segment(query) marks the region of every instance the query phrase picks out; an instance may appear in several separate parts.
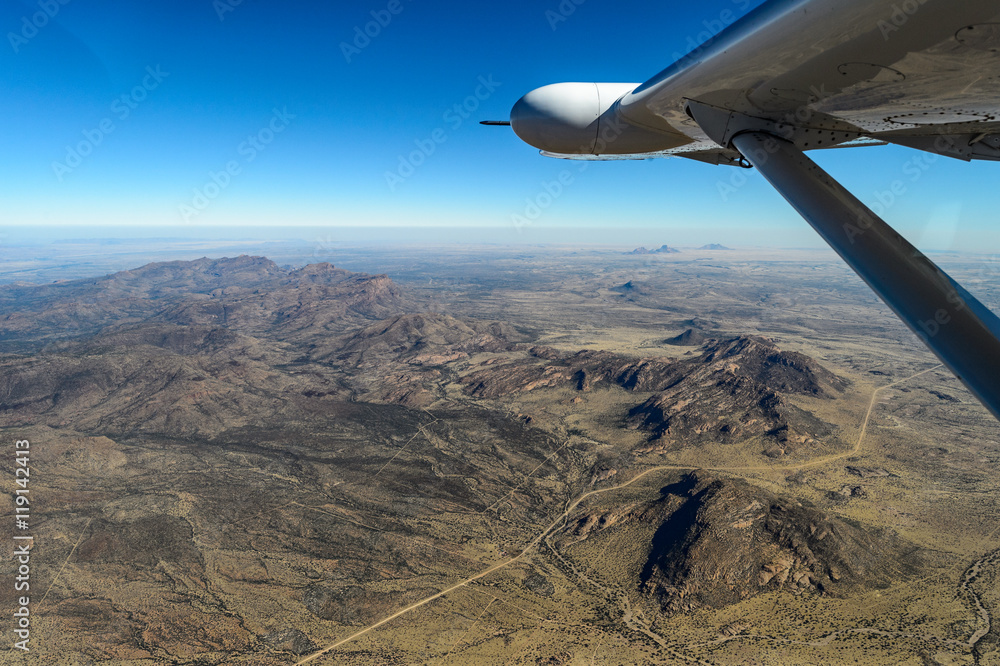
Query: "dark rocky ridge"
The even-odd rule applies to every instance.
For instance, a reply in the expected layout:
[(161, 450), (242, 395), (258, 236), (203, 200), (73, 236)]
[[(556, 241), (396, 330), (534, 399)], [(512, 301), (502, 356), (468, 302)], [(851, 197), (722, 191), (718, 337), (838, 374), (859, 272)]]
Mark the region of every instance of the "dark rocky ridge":
[(366, 361), (390, 359), (418, 365), (442, 363), (466, 357), (470, 354), (488, 352), (498, 353), (513, 350), (518, 342), (524, 342), (528, 339), (509, 325), (501, 322), (463, 321), (446, 315), (434, 313), (396, 315), (367, 327), (338, 341), (335, 350), (316, 356), (321, 360), (334, 357), (342, 361), (361, 363)]
[(766, 451), (773, 456), (788, 454), (798, 447), (830, 433), (829, 427), (790, 403), (786, 396), (801, 395), (825, 398), (835, 396), (848, 384), (800, 353), (780, 351), (771, 341), (754, 337), (739, 337), (709, 344), (701, 356), (683, 364), (690, 369), (683, 377), (630, 411), (627, 421), (630, 427), (643, 429), (650, 433), (653, 441), (650, 449), (664, 450), (702, 441), (728, 442), (749, 437), (768, 437), (775, 444)]
[(672, 448), (707, 440), (724, 442), (766, 435), (775, 442), (774, 455), (781, 455), (810, 440), (830, 433), (827, 426), (789, 403), (786, 395), (801, 395), (825, 398), (836, 396), (848, 383), (800, 353), (782, 351), (772, 342), (762, 338), (743, 336), (709, 343), (698, 357), (676, 361), (665, 358), (636, 359), (606, 352), (587, 351), (565, 356), (551, 349), (536, 347), (530, 351), (539, 360), (490, 365), (463, 378), (467, 394), (481, 398), (492, 398), (540, 388), (570, 387), (587, 392), (600, 383), (616, 385), (633, 392), (657, 394), (631, 409), (626, 418), (627, 426), (648, 431), (653, 442), (648, 450)]
[(702, 607), (718, 608), (767, 591), (778, 589), (800, 590), (823, 594), (841, 594), (853, 585), (887, 586), (889, 582), (915, 573), (919, 566), (913, 547), (891, 533), (857, 526), (739, 480), (719, 478), (706, 474), (692, 474), (679, 484), (664, 489), (664, 495), (637, 519), (663, 521), (655, 536), (641, 577), (643, 589), (658, 598), (667, 611), (689, 610)]
[(666, 613), (684, 612), (704, 608), (720, 608), (766, 592), (782, 589), (800, 593), (843, 596), (856, 586), (879, 587), (920, 572), (921, 560), (915, 548), (891, 532), (856, 525), (741, 481), (698, 471), (663, 489), (660, 499), (631, 510), (609, 514), (584, 514), (567, 528), (567, 537), (580, 541), (606, 529), (626, 530), (642, 524), (657, 526), (640, 573), (639, 588), (656, 599)]

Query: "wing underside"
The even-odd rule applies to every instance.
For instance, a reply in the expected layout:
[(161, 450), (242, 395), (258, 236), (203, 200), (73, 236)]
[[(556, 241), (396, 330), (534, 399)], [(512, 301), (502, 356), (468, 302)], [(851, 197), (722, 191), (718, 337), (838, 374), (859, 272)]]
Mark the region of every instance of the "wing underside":
[[(910, 3), (882, 0), (771, 0), (720, 35), (626, 95), (618, 103), (616, 112), (631, 124), (653, 131), (683, 132), (692, 142), (678, 150), (698, 152), (718, 145), (714, 137), (689, 112), (691, 101), (744, 116), (815, 132), (835, 132), (947, 154), (962, 159), (999, 159), (1000, 150), (990, 144), (1000, 132), (1000, 5), (994, 0), (926, 0)], [(971, 150), (935, 149), (936, 139), (950, 136)]]

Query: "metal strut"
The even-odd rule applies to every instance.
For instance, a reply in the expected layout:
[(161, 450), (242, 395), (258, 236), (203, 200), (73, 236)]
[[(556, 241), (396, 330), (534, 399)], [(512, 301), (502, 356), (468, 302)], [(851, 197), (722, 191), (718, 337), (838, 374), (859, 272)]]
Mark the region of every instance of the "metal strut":
[(853, 269), (999, 420), (1000, 416), (1000, 319), (931, 261), (790, 142), (763, 132), (747, 132), (734, 136), (732, 143)]

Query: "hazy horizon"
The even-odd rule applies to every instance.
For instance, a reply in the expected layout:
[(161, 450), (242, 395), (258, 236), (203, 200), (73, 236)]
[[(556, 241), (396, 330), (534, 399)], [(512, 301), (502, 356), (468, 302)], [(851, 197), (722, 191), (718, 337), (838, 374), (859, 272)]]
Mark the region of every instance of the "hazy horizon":
[[(664, 245), (680, 248), (697, 248), (712, 244), (720, 244), (733, 249), (796, 250), (829, 250), (827, 246), (808, 228), (801, 234), (775, 236), (761, 235), (758, 229), (731, 228), (706, 230), (689, 227), (655, 229), (622, 227), (530, 227), (526, 228), (470, 226), (217, 226), (195, 227), (147, 226), (7, 225), (0, 228), (0, 261), (4, 261), (4, 247), (26, 247), (78, 242), (146, 243), (155, 241), (245, 243), (314, 243), (332, 246), (339, 243), (385, 245), (403, 244), (528, 246), (537, 245), (638, 248), (654, 249)], [(924, 252), (989, 255), (1000, 252), (1000, 242), (994, 246), (981, 244), (972, 250), (943, 246), (922, 246)]]

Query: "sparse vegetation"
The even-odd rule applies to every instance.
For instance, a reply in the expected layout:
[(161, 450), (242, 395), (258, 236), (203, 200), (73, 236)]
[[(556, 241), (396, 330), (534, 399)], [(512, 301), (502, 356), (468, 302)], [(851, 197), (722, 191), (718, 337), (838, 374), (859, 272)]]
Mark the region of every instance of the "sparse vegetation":
[[(476, 251), (445, 258), (355, 254), (393, 277), (359, 275), (321, 264), (297, 272), (260, 259), (160, 264), (104, 278), (36, 287), (0, 287), (0, 426), (6, 437), (33, 440), (37, 585), (51, 591), (35, 619), (46, 663), (292, 664), (337, 644), (313, 664), (762, 663), (991, 663), (1000, 653), (997, 479), (1000, 427), (839, 265), (728, 252), (642, 255), (544, 253), (532, 258), (491, 249), (490, 275), (475, 272)], [(664, 343), (690, 329), (708, 333), (691, 348)], [(640, 422), (632, 410), (653, 401)]]

